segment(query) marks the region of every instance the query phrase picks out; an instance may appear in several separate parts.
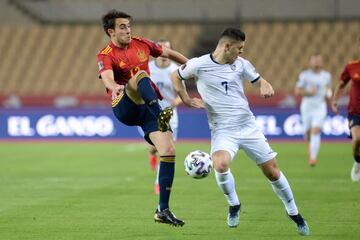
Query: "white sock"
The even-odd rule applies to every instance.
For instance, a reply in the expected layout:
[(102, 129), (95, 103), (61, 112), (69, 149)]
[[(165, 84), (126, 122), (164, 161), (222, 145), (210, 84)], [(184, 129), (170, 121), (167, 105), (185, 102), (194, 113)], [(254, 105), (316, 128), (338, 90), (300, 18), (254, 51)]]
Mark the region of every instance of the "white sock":
[(273, 182), (270, 181), (272, 185), (272, 187), (274, 191), (283, 203), (285, 207), (288, 214), (289, 215), (296, 215), (298, 214), (298, 210), (294, 200), (292, 191), (290, 186), (285, 176), (280, 171), (280, 178), (277, 180)]
[(321, 138), (320, 134), (311, 134), (310, 141), (310, 159), (317, 159), (317, 157), (319, 150), (320, 146)]
[(234, 178), (229, 168), (228, 172), (220, 173), (216, 171), (215, 170), (215, 175), (217, 183), (219, 187), (224, 194), (224, 195), (227, 200), (229, 205), (232, 206), (239, 205), (240, 203), (237, 194), (235, 190), (235, 183)]

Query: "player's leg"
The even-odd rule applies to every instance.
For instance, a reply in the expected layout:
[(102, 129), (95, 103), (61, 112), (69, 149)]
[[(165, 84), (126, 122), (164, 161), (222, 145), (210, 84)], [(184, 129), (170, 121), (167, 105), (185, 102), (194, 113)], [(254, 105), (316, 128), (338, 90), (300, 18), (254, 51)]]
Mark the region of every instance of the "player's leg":
[(292, 191), (290, 186), (284, 174), (280, 170), (277, 165), (275, 158), (272, 159), (261, 164), (259, 166), (263, 172), (270, 182), (274, 191), (279, 198), (283, 203), (285, 207), (287, 214), (296, 224), (298, 233), (302, 235), (309, 235), (310, 231), (307, 223), (298, 211)]
[(360, 181), (360, 117), (354, 117), (349, 121), (350, 123), (350, 127), (352, 138), (352, 149), (355, 162), (354, 163), (351, 172), (351, 177), (352, 181)]
[(230, 133), (212, 133), (212, 137), (211, 150), (215, 173), (216, 181), (220, 189), (223, 193), (229, 205), (229, 211), (227, 219), (228, 226), (232, 228), (237, 227), (239, 223), (240, 203), (235, 187), (235, 181), (233, 175), (230, 170), (231, 161), (235, 155), (238, 149), (238, 147), (230, 137), (229, 138)]
[[(172, 137), (174, 142), (175, 142), (177, 138), (178, 126), (178, 117), (176, 109), (174, 109), (174, 114), (170, 121), (170, 124), (172, 132)], [(159, 176), (160, 163), (159, 165), (156, 161), (156, 169), (157, 173), (154, 188), (154, 193), (158, 195), (160, 194)], [(156, 150), (154, 151), (157, 151), (155, 147), (152, 148)], [(154, 153), (156, 154), (156, 152)], [(154, 156), (156, 157), (156, 155)]]
[(306, 109), (302, 108), (301, 109), (301, 119), (303, 127), (304, 134), (304, 138), (307, 144), (307, 151), (310, 156), (310, 145), (311, 127), (311, 116), (309, 112)]
[(310, 140), (309, 151), (310, 155), (309, 158), (309, 162), (308, 162), (310, 166), (315, 166), (317, 162), (317, 157), (319, 152), (321, 141), (321, 133), (322, 127), (325, 121), (327, 113), (326, 106), (325, 104), (323, 107), (318, 108), (316, 112), (312, 112), (311, 115), (311, 131)]
[(168, 108), (162, 110), (158, 102), (158, 95), (154, 88), (154, 86), (150, 79), (149, 75), (144, 71), (139, 71), (131, 78), (126, 86), (126, 91), (130, 99), (131, 99), (137, 104), (141, 104), (145, 103), (146, 107), (158, 118), (158, 127), (160, 131), (165, 132), (169, 129), (169, 122), (173, 114), (172, 109)]
[(317, 162), (317, 158), (320, 147), (321, 141), (321, 128), (319, 127), (315, 127), (311, 128), (310, 142), (309, 147), (309, 160), (308, 162), (310, 166), (315, 166)]
[(173, 215), (169, 209), (169, 201), (173, 182), (175, 170), (175, 148), (174, 143), (172, 138), (172, 134), (170, 131), (164, 132), (156, 131), (150, 133), (149, 136), (150, 139), (158, 151), (159, 155), (160, 155), (159, 160), (160, 160), (159, 167), (159, 176), (158, 178), (160, 190), (159, 199), (159, 205), (156, 211), (155, 216), (155, 221), (170, 224), (176, 226), (184, 226), (184, 221), (177, 219), (175, 215)]
[(160, 193), (159, 180), (158, 182), (159, 174), (159, 168), (158, 161), (157, 152), (156, 148), (152, 145), (148, 144), (148, 151), (149, 155), (148, 155), (150, 167), (153, 171), (156, 171), (156, 176), (154, 184), (154, 193), (157, 195), (161, 194)]
[(255, 130), (252, 132), (249, 131), (249, 135), (251, 133), (252, 138), (244, 138), (240, 146), (245, 152), (261, 169), (264, 175), (268, 178), (275, 193), (280, 199), (283, 203), (285, 207), (286, 211), (288, 215), (296, 224), (298, 232), (302, 235), (309, 235), (310, 232), (307, 224), (299, 213), (295, 201), (291, 188), (284, 174), (279, 169), (275, 158), (277, 153), (272, 150), (265, 137), (260, 130)]
[(223, 193), (229, 205), (229, 211), (227, 219), (228, 226), (232, 228), (238, 226), (239, 222), (240, 202), (237, 195), (235, 188), (235, 181), (233, 175), (230, 170), (231, 157), (228, 151), (220, 150), (212, 154), (212, 158), (214, 163), (216, 181), (220, 189)]
[[(155, 90), (149, 77), (145, 71), (140, 71), (133, 77), (132, 77), (126, 85), (123, 93), (119, 95), (119, 97), (113, 101), (113, 110), (116, 117), (123, 123), (130, 126), (137, 125), (141, 126), (141, 123), (144, 119), (143, 114), (144, 110), (144, 106), (156, 117), (157, 125), (157, 130), (165, 132), (169, 129), (169, 122), (173, 113), (171, 108), (169, 108), (162, 110), (158, 102), (158, 96)], [(125, 105), (125, 108), (119, 107), (121, 102), (126, 102), (120, 105)], [(137, 111), (140, 108), (142, 112)]]
[[(157, 151), (155, 147), (153, 145), (149, 144), (148, 145), (148, 155), (150, 168), (154, 171), (157, 169), (157, 154), (156, 156)], [(137, 127), (139, 134), (143, 137), (144, 137), (144, 133), (141, 127), (139, 126)]]
[(138, 104), (142, 104), (145, 102), (146, 105), (152, 113), (156, 116), (160, 115), (161, 109), (161, 108), (158, 102), (158, 96), (151, 83), (150, 76), (144, 71), (139, 71), (129, 80), (126, 86), (126, 90), (129, 96), (134, 102)]
[(169, 207), (169, 201), (174, 174), (175, 166), (175, 148), (174, 143), (172, 139), (171, 132), (167, 132), (163, 133), (158, 131), (149, 133), (149, 137), (159, 153), (159, 158), (160, 162), (159, 173), (160, 195), (159, 210), (165, 209)]

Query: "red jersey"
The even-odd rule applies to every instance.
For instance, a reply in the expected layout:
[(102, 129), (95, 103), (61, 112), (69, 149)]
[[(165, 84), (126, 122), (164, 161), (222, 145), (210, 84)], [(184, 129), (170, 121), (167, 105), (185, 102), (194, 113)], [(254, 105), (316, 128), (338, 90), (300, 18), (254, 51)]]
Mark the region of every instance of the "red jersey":
[[(150, 72), (148, 64), (149, 60), (149, 56), (157, 57), (162, 54), (162, 47), (158, 44), (146, 39), (142, 39), (137, 37), (133, 37), (127, 48), (121, 48), (116, 46), (111, 42), (104, 48), (100, 52), (97, 56), (97, 62), (99, 70), (99, 74), (106, 70), (113, 70), (114, 74), (114, 78), (115, 82), (121, 85), (125, 85), (129, 80), (133, 76), (140, 70), (145, 70), (150, 76)], [(152, 84), (160, 99), (163, 99), (158, 89), (155, 84)]]
[(360, 116), (360, 60), (356, 60), (358, 61), (352, 61), (350, 62), (346, 65), (344, 70), (341, 75), (341, 79), (344, 83), (348, 83), (351, 79), (352, 83), (350, 93), (350, 100), (348, 106), (348, 114), (351, 115), (355, 115)]

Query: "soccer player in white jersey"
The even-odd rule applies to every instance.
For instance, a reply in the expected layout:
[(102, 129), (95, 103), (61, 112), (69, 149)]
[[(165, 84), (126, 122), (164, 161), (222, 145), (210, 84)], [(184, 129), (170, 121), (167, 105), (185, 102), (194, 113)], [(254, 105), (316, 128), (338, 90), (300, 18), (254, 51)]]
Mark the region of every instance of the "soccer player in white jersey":
[(240, 56), (244, 49), (245, 35), (241, 30), (234, 28), (227, 28), (222, 34), (214, 52), (197, 58), (190, 59), (187, 63), (180, 66), (178, 70), (172, 74), (172, 79), (178, 94), (186, 106), (194, 106), (195, 99), (190, 98), (181, 81), (195, 77), (197, 81), (197, 88), (201, 96), (207, 112), (209, 124), (211, 131), (211, 153), (214, 164), (216, 181), (228, 202), (229, 210), (227, 221), (229, 227), (236, 227), (239, 223), (240, 202), (235, 187), (235, 181), (230, 169), (231, 162), (239, 149), (243, 149), (248, 156), (258, 165), (271, 184), (274, 191), (284, 204), (287, 214), (296, 224), (298, 232), (302, 235), (310, 235), (309, 227), (298, 211), (292, 191), (286, 178), (277, 165), (275, 157), (277, 153), (272, 150), (256, 122), (253, 114), (250, 109), (242, 87), (245, 80), (249, 81), (255, 86), (259, 88), (261, 96), (268, 98), (274, 95), (273, 87), (257, 73), (251, 63)]
[[(172, 107), (173, 111), (173, 115), (170, 121), (170, 126), (173, 133), (172, 135), (175, 142), (177, 138), (178, 126), (178, 117), (177, 106), (182, 102), (180, 98), (177, 94), (174, 88), (170, 77), (172, 72), (176, 70), (179, 66), (167, 58), (159, 57), (148, 63), (149, 67), (152, 81), (156, 84), (160, 91), (164, 99), (158, 102), (163, 110), (168, 107)], [(158, 180), (159, 174), (157, 154), (157, 150), (154, 146), (149, 144), (148, 146), (149, 156), (149, 163), (152, 170), (157, 171), (156, 179), (154, 186), (154, 193), (158, 195), (160, 190)], [(168, 48), (172, 48), (170, 42), (166, 40), (159, 40), (158, 42), (159, 44)], [(142, 130), (139, 126), (138, 130), (143, 137), (144, 134)]]
[(313, 54), (310, 58), (310, 68), (300, 73), (295, 89), (295, 94), (302, 96), (302, 100), (300, 108), (300, 111), (305, 133), (305, 138), (309, 145), (308, 149), (309, 153), (309, 159), (308, 164), (311, 166), (315, 166), (317, 162), (317, 158), (320, 147), (321, 139), (321, 130), (327, 115), (327, 106), (326, 99), (330, 99), (332, 94), (331, 91), (331, 74), (323, 69), (323, 62), (321, 54)]

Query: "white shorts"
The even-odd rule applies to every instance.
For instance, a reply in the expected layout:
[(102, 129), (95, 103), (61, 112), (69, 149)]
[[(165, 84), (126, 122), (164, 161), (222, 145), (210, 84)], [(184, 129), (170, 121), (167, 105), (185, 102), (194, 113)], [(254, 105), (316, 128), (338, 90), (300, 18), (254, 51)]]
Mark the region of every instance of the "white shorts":
[(273, 151), (267, 141), (264, 135), (254, 121), (241, 128), (241, 131), (237, 131), (232, 129), (228, 129), (216, 130), (212, 131), (211, 144), (211, 154), (217, 151), (222, 150), (227, 151), (231, 156), (232, 161), (236, 155), (239, 149), (243, 149), (248, 156), (259, 165), (268, 161), (276, 157), (277, 153)]
[(326, 119), (327, 113), (327, 111), (326, 107), (321, 107), (314, 110), (310, 111), (305, 108), (301, 108), (301, 118), (305, 132), (310, 129), (315, 127), (322, 128), (323, 125)]

